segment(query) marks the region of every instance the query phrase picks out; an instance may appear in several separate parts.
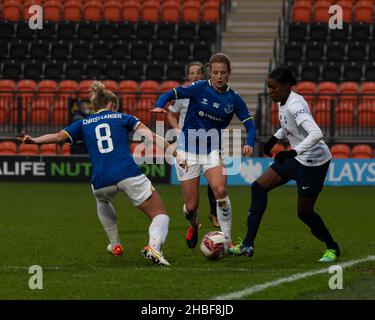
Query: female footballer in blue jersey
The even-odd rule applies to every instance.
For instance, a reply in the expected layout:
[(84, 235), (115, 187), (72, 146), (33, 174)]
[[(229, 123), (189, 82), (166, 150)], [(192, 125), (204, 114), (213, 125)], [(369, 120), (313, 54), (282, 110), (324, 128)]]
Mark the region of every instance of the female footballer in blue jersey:
[(292, 180), (296, 180), (298, 191), (298, 216), (310, 229), (312, 234), (319, 240), (324, 242), (327, 248), (319, 262), (333, 262), (340, 256), (339, 246), (334, 240), (319, 214), (315, 212), (314, 206), (319, 194), (322, 190), (327, 171), (330, 163), (331, 155), (328, 147), (323, 140), (323, 134), (313, 118), (308, 105), (303, 97), (290, 89), (296, 84), (296, 80), (288, 68), (279, 67), (270, 73), (268, 80), (269, 95), (272, 101), (279, 104), (279, 116), (281, 128), (271, 137), (264, 147), (264, 154), (271, 156), (271, 150), (279, 139), (287, 138), (292, 146), (291, 151), (282, 151), (276, 154), (274, 162), (252, 185), (252, 198), (247, 220), (248, 231), (243, 241), (232, 249), (233, 253), (239, 255), (252, 256), (254, 252), (254, 241), (263, 215), (267, 205), (268, 192), (275, 188)]
[(160, 197), (147, 177), (141, 173), (129, 150), (128, 134), (133, 131), (138, 133), (150, 140), (159, 143), (162, 149), (167, 150), (170, 145), (162, 138), (153, 133), (136, 118), (130, 115), (117, 112), (118, 108), (118, 98), (111, 92), (106, 90), (102, 82), (94, 81), (91, 87), (92, 89), (91, 100), (97, 112), (82, 120), (77, 121), (58, 133), (45, 135), (35, 138), (25, 135), (18, 138), (27, 144), (43, 144), (62, 143), (68, 140), (72, 143), (83, 140), (87, 148), (92, 165), (92, 175), (91, 179), (93, 192), (96, 199), (98, 215), (110, 242), (106, 250), (115, 256), (121, 256), (124, 251), (119, 238), (115, 210), (112, 205), (112, 200), (119, 190), (126, 193), (135, 206), (145, 213), (152, 221), (149, 227), (149, 245), (143, 248), (142, 252), (143, 256), (158, 265), (169, 265), (168, 261), (163, 257), (161, 249), (167, 237), (169, 221), (166, 209)]
[(207, 81), (198, 81), (186, 87), (178, 87), (161, 95), (155, 104), (154, 112), (167, 112), (163, 108), (170, 100), (185, 99), (190, 99), (183, 127), (177, 141), (178, 154), (177, 159), (179, 165), (177, 175), (182, 187), (184, 202), (183, 212), (190, 224), (186, 237), (187, 244), (189, 248), (197, 247), (199, 222), (198, 216), (199, 190), (199, 177), (202, 170), (214, 194), (217, 205), (217, 215), (221, 229), (230, 240), (231, 238), (232, 212), (231, 203), (226, 191), (226, 183), (227, 179), (221, 156), (221, 130), (227, 128), (235, 113), (247, 129), (247, 142), (243, 149), (243, 153), (248, 156), (252, 155), (256, 135), (254, 121), (245, 103), (239, 95), (228, 86), (228, 82), (231, 71), (229, 58), (225, 54), (219, 53), (211, 57), (209, 62), (211, 79)]

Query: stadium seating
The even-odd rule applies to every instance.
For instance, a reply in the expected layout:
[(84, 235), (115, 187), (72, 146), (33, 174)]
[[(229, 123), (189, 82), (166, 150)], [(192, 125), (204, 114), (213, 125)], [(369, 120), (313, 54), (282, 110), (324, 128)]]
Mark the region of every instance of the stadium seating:
[(331, 146), (330, 150), (332, 154), (333, 158), (349, 158), (350, 156), (350, 148), (348, 145), (344, 144), (336, 144), (332, 146)]
[(15, 142), (11, 141), (4, 141), (0, 142), (0, 155), (16, 155), (17, 151), (17, 146)]
[(18, 150), (18, 155), (30, 156), (34, 156), (39, 154), (39, 149), (38, 145), (20, 144)]
[(41, 155), (45, 156), (46, 155), (55, 156), (56, 154), (56, 145), (54, 144), (47, 144), (45, 145), (41, 145), (39, 150)]
[(373, 152), (372, 148), (368, 145), (363, 144), (359, 144), (354, 146), (351, 151), (351, 157), (354, 158), (372, 158), (373, 156)]

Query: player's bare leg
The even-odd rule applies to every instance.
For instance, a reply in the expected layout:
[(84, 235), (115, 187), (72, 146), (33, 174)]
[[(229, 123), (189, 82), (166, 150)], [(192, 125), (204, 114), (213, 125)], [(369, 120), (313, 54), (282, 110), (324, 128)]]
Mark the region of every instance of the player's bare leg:
[(227, 177), (225, 173), (225, 169), (223, 165), (219, 165), (215, 167), (206, 170), (205, 175), (210, 186), (214, 194), (216, 200), (217, 206), (217, 216), (220, 226), (222, 232), (231, 240), (232, 216), (232, 212), (231, 203), (226, 191)]
[(186, 237), (186, 241), (189, 248), (195, 248), (197, 244), (198, 238), (198, 230), (200, 226), (199, 221), (198, 213), (199, 199), (199, 176), (188, 180), (181, 181), (181, 185), (183, 193), (184, 203), (183, 211), (185, 218), (189, 221), (189, 225)]
[(166, 240), (168, 234), (169, 218), (167, 214), (167, 211), (159, 194), (155, 191), (153, 191), (151, 196), (144, 202), (137, 207), (144, 212), (152, 221), (149, 227), (149, 245), (143, 248), (142, 253), (144, 257), (150, 260), (155, 264), (160, 265), (170, 265), (168, 261), (163, 257), (162, 252), (162, 248)]

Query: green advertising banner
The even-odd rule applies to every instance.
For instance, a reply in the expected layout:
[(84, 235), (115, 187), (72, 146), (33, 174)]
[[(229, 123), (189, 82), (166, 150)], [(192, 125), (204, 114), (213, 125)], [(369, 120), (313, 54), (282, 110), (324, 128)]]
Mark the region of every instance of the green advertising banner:
[[(90, 182), (91, 164), (88, 157), (82, 156), (59, 157), (51, 156), (46, 156), (42, 157), (36, 156), (0, 156), (0, 181), (21, 181), (25, 182), (29, 181), (68, 182)], [(138, 164), (141, 170), (153, 183), (170, 184), (170, 174), (171, 170), (169, 164), (165, 163), (163, 164)]]

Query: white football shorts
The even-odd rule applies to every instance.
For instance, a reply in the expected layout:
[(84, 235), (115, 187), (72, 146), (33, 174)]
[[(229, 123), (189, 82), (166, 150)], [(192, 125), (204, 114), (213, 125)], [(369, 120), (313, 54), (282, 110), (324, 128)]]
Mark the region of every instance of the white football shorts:
[(203, 174), (210, 169), (218, 166), (223, 165), (223, 160), (221, 154), (219, 150), (214, 150), (209, 154), (196, 154), (183, 151), (178, 151), (180, 159), (185, 159), (188, 167), (188, 170), (181, 168), (175, 160), (175, 165), (178, 181), (184, 181), (189, 180), (199, 176), (203, 170)]
[(115, 185), (108, 186), (103, 188), (97, 189), (95, 190), (92, 186), (94, 196), (100, 201), (110, 202), (119, 191), (125, 192), (134, 205), (137, 206), (141, 205), (144, 202), (150, 197), (155, 189), (152, 185), (151, 181), (143, 174), (135, 177), (133, 177), (122, 180)]

